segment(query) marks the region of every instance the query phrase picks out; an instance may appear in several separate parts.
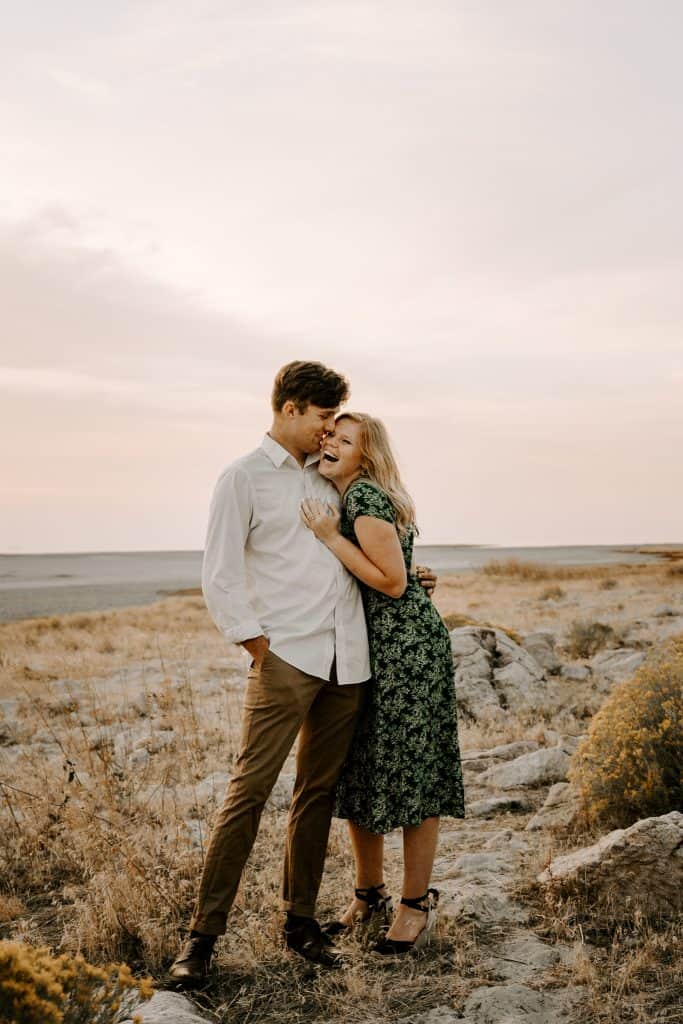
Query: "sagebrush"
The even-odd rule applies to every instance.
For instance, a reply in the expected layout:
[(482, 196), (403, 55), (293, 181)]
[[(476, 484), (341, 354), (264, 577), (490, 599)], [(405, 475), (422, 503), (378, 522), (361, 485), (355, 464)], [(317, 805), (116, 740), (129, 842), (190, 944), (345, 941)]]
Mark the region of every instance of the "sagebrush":
[(112, 964), (105, 968), (95, 967), (85, 961), (83, 957), (63, 955), (54, 958), (46, 948), (37, 948), (18, 942), (0, 941), (0, 1020), (19, 1024), (115, 1024), (129, 1018), (140, 1000), (151, 997), (152, 987), (150, 980), (135, 981), (128, 966)]
[(668, 644), (660, 656), (642, 666), (633, 677), (616, 686), (591, 722), (587, 736), (575, 753), (569, 778), (577, 786), (583, 811), (589, 821), (612, 826), (627, 826), (644, 817), (664, 814), (683, 807), (683, 637)]

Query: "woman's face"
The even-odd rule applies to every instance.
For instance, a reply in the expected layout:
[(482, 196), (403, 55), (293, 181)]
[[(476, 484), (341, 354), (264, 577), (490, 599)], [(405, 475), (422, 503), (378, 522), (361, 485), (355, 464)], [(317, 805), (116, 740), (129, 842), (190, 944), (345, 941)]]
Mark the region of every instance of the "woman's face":
[(346, 486), (361, 473), (361, 465), (362, 459), (359, 441), (360, 425), (352, 420), (341, 418), (335, 422), (334, 430), (326, 435), (322, 445), (319, 469), (321, 475), (338, 485), (342, 484)]

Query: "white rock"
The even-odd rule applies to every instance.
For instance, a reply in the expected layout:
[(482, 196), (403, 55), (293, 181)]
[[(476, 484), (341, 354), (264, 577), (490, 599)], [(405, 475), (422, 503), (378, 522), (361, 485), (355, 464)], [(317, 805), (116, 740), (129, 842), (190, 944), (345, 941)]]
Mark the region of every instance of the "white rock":
[(456, 860), (454, 865), (455, 871), (465, 875), (480, 875), (484, 872), (490, 872), (496, 874), (506, 870), (506, 854), (501, 852), (484, 852), (480, 851), (460, 855)]
[(502, 765), (488, 769), (480, 776), (480, 780), (488, 785), (501, 789), (514, 789), (529, 786), (539, 786), (565, 780), (570, 763), (570, 757), (559, 747), (551, 747), (531, 752)]
[(511, 830), (504, 830), (491, 837), (492, 842), (487, 851), (462, 855), (456, 858), (441, 856), (434, 862), (433, 877), (441, 894), (440, 911), (445, 918), (450, 918), (458, 922), (486, 928), (523, 922), (529, 917), (526, 909), (511, 898), (508, 888), (527, 842)]
[(611, 681), (618, 681), (628, 678), (633, 675), (646, 658), (645, 652), (637, 650), (624, 648), (623, 649), (603, 651), (595, 655), (590, 662), (593, 673), (601, 676)]
[(501, 813), (518, 812), (525, 812), (531, 809), (530, 802), (523, 797), (498, 796), (483, 799), (467, 804), (467, 818), (489, 818)]
[(526, 825), (526, 831), (535, 831), (547, 828), (567, 827), (575, 821), (578, 811), (578, 799), (576, 791), (569, 782), (561, 782), (553, 785), (549, 791), (544, 803), (531, 820)]
[(425, 1012), (401, 1018), (395, 1024), (461, 1024), (461, 1017), (453, 1008), (446, 1006), (439, 1006), (431, 1009)]
[(463, 1024), (550, 1024), (567, 1018), (582, 995), (582, 990), (575, 986), (543, 992), (536, 991), (524, 985), (513, 984), (498, 986), (483, 986), (474, 990), (465, 1003)]
[(515, 829), (505, 828), (494, 833), (490, 834), (484, 845), (484, 850), (506, 851), (513, 856), (513, 861), (507, 863), (507, 870), (512, 871), (518, 859), (518, 855), (525, 852), (529, 846), (529, 839)]
[(618, 891), (626, 912), (632, 907), (641, 907), (649, 912), (678, 913), (683, 903), (683, 814), (675, 810), (666, 815), (644, 819), (625, 829), (618, 829), (601, 838), (597, 843), (557, 858), (537, 877), (542, 884), (581, 885), (597, 894)]
[(450, 632), (455, 674), (455, 686), (459, 709), (464, 717), (476, 720), (501, 719), (507, 710), (515, 710), (537, 706), (539, 698), (543, 696), (547, 688), (544, 670), (527, 651), (513, 641), (501, 630), (484, 627), (461, 627)]
[(523, 646), (532, 656), (539, 665), (550, 673), (557, 673), (560, 668), (560, 662), (555, 650), (556, 639), (553, 633), (539, 631), (524, 635)]
[(473, 925), (478, 928), (487, 929), (494, 926), (504, 926), (524, 923), (529, 917), (528, 912), (519, 904), (512, 900), (503, 887), (492, 882), (485, 884), (476, 880), (468, 880), (459, 885), (456, 891), (446, 897), (442, 896), (440, 903), (440, 912), (445, 919), (451, 919), (460, 924)]
[[(205, 1024), (210, 1018), (200, 1014), (194, 1005), (189, 999), (178, 993), (162, 991), (155, 993), (150, 1001), (141, 1003), (135, 1009), (135, 1013), (143, 1024)], [(129, 1019), (122, 1024), (131, 1024), (133, 1020)]]
[(446, 1006), (439, 1006), (431, 1009), (425, 1012), (401, 1018), (395, 1024), (461, 1024), (461, 1017), (453, 1008)]
[(556, 745), (562, 749), (568, 755), (573, 755), (582, 741), (586, 738), (586, 734), (582, 734), (578, 735), (567, 735), (560, 737)]
[(589, 678), (591, 674), (591, 670), (588, 666), (576, 664), (564, 664), (561, 669), (561, 675), (562, 677), (571, 681), (584, 681)]
[(495, 760), (507, 761), (534, 750), (539, 749), (540, 745), (537, 741), (528, 740), (522, 740), (501, 745), (488, 749), (464, 751), (462, 757), (462, 762), (494, 759)]
[(483, 965), (490, 972), (506, 980), (527, 981), (541, 974), (560, 961), (569, 961), (573, 955), (572, 947), (559, 943), (554, 945), (541, 941), (532, 931), (518, 930), (510, 934)]

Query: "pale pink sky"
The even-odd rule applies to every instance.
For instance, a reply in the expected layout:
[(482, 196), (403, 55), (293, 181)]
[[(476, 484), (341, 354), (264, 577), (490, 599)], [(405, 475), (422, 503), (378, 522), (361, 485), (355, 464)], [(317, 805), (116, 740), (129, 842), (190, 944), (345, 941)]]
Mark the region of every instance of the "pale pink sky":
[(269, 423), (268, 397), (274, 371), (291, 358), (318, 358), (352, 379), (352, 406), (383, 417), (394, 437), (426, 542), (531, 544), (683, 541), (683, 213), (680, 195), (683, 7), (674, 1), (549, 4), (543, 0), (460, 2), (181, 2), (18, 4), (5, 16), (0, 44), (0, 297), (0, 552), (201, 548), (211, 487), (223, 465), (258, 444)]

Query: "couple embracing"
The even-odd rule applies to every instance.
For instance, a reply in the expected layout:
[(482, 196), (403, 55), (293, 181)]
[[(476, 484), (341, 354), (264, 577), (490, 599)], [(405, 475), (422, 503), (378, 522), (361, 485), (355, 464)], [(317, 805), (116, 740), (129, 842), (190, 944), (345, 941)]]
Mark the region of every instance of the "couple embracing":
[[(310, 960), (333, 965), (335, 938), (362, 922), (386, 921), (374, 948), (380, 955), (404, 955), (427, 937), (438, 893), (429, 887), (441, 816), (465, 816), (449, 635), (428, 595), (435, 581), (427, 569), (420, 576), (413, 566), (414, 506), (402, 482), (383, 423), (364, 414), (338, 412), (350, 393), (346, 379), (320, 363), (296, 361), (280, 369), (272, 391), (273, 424), (259, 448), (230, 465), (220, 477), (213, 496), (202, 575), (203, 591), (210, 614), (227, 640), (241, 645), (251, 657), (244, 703), (240, 749), (224, 801), (213, 827), (187, 940), (170, 969), (171, 978), (187, 987), (201, 983), (208, 973), (216, 937), (226, 932), (227, 918), (258, 829), (262, 810), (298, 735), (296, 777), (286, 836), (283, 891), (285, 945)], [(355, 895), (339, 919), (319, 926), (315, 912), (332, 815), (348, 820), (356, 873)], [(404, 865), (402, 897), (394, 915), (383, 877), (383, 835), (402, 826)]]

